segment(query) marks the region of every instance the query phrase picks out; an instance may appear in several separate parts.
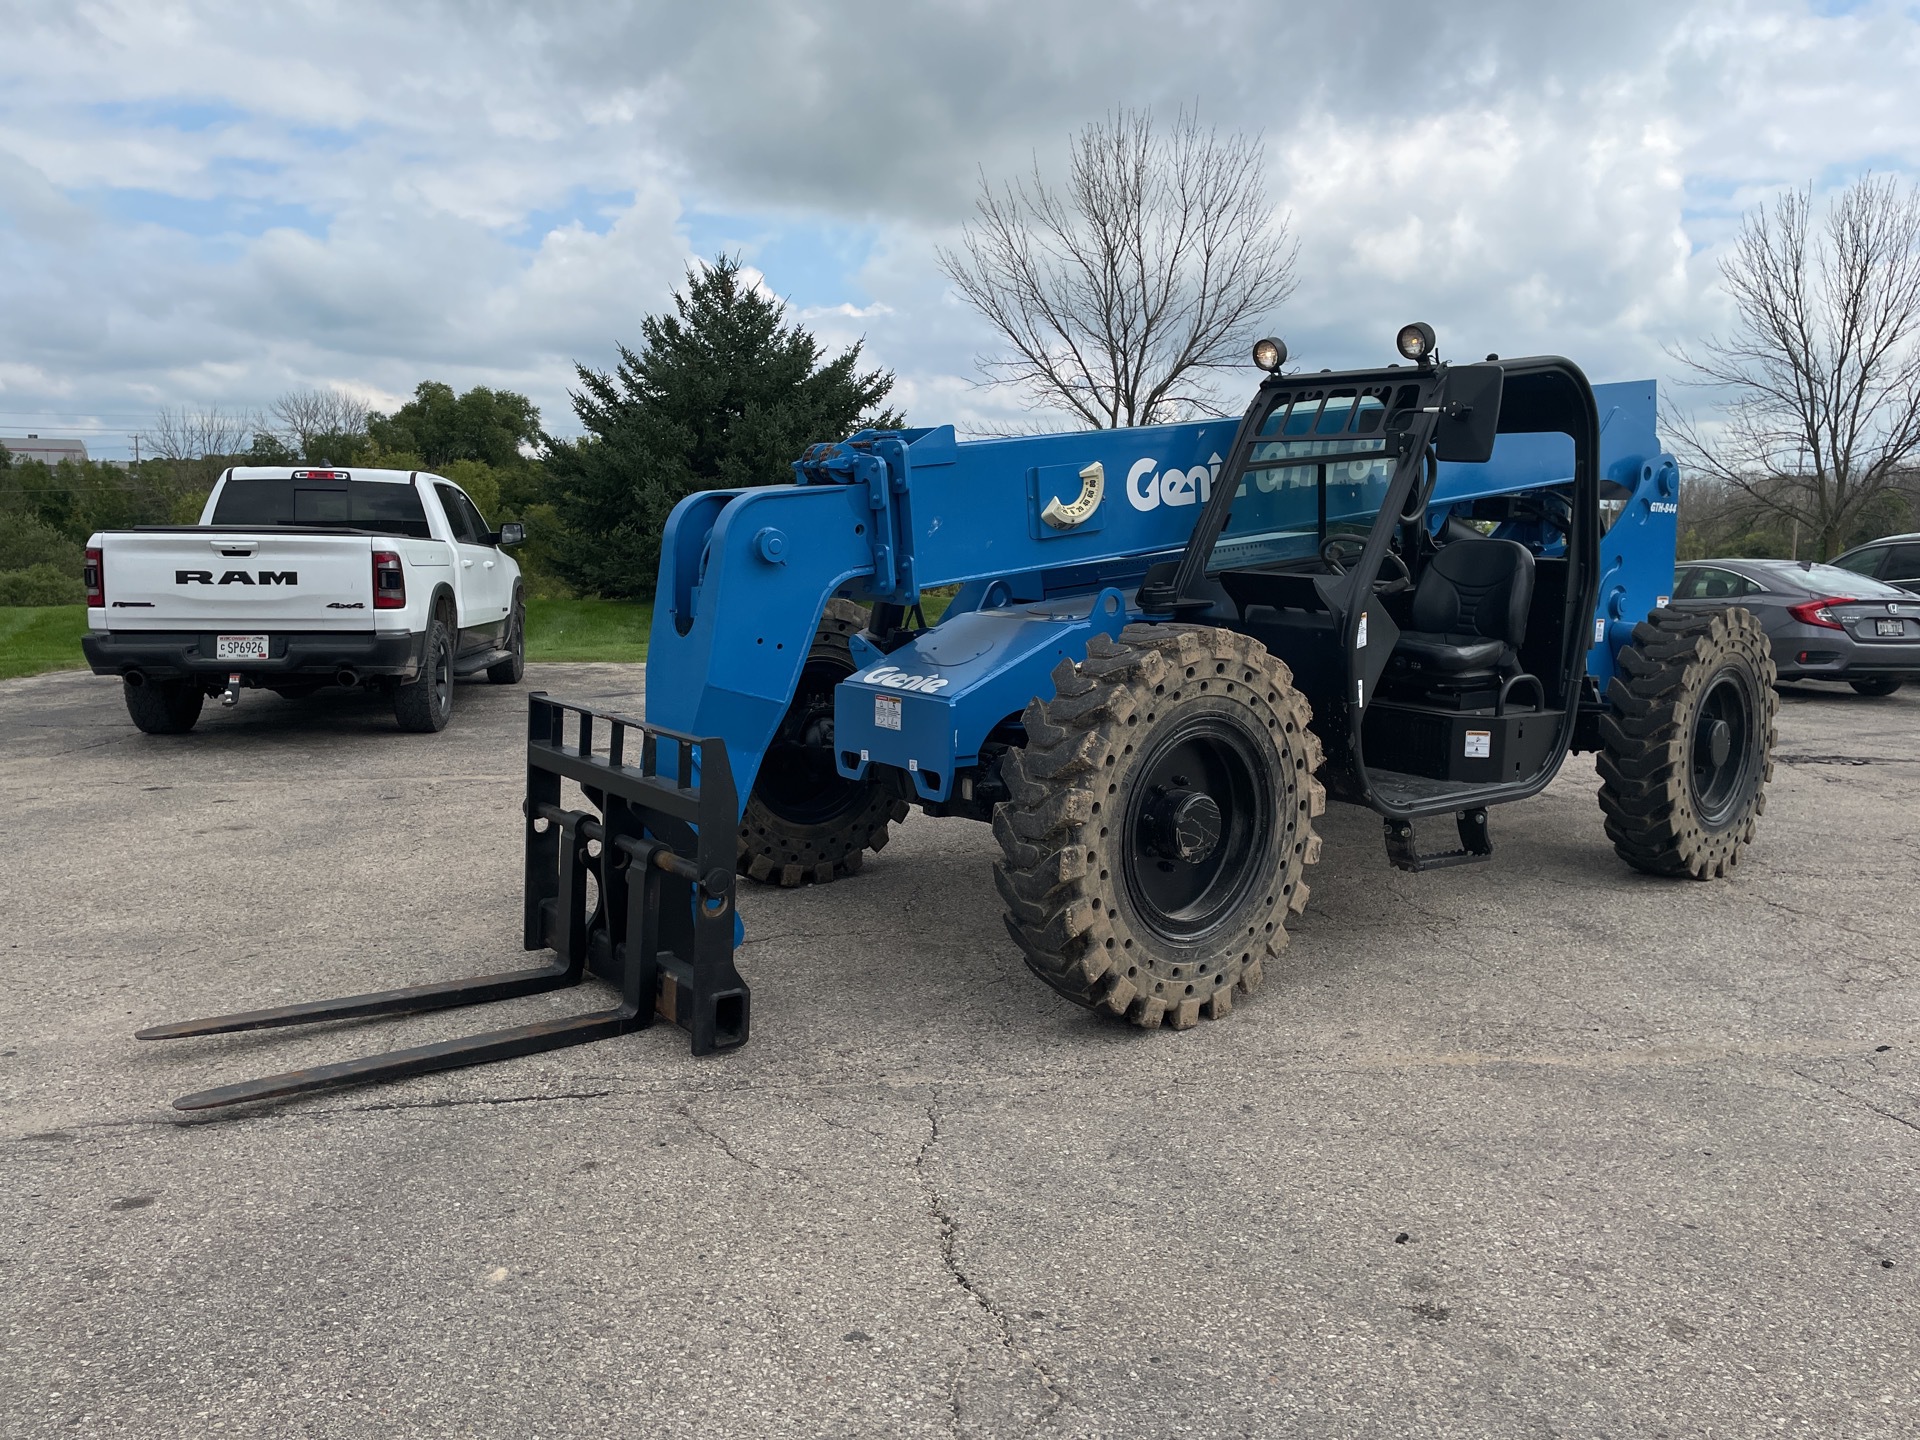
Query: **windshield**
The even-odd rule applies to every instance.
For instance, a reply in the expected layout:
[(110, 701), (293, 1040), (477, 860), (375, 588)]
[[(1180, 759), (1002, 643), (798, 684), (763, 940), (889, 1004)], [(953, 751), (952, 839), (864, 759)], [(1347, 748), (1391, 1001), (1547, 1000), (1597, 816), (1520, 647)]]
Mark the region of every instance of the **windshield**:
[[(1228, 518), (1208, 564), (1209, 573), (1316, 555), (1326, 535), (1367, 531), (1384, 500), (1394, 466), (1381, 431), (1386, 409), (1379, 394), (1348, 390), (1277, 403), (1261, 425)], [(1320, 485), (1325, 470), (1325, 515), (1323, 527)], [(1323, 464), (1315, 460), (1330, 453), (1341, 457)], [(1355, 452), (1377, 452), (1380, 458), (1356, 457)]]
[(1823, 597), (1869, 599), (1894, 598), (1909, 599), (1909, 592), (1833, 565), (1815, 564), (1808, 566), (1784, 564), (1766, 567), (1769, 577), (1787, 588)]
[(214, 525), (263, 526), (335, 526), (429, 539), (428, 521), (419, 494), (412, 484), (381, 481), (312, 481), (289, 478), (231, 479), (222, 491), (211, 520)]

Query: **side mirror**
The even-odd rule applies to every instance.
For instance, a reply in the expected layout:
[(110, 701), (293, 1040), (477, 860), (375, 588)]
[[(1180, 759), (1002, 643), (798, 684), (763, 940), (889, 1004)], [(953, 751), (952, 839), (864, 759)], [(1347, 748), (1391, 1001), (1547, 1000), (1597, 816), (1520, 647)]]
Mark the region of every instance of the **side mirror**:
[(1440, 405), (1440, 419), (1434, 435), (1439, 460), (1482, 464), (1492, 457), (1498, 425), (1504, 379), (1503, 366), (1492, 363), (1449, 366)]
[(524, 525), (518, 522), (508, 522), (502, 524), (496, 538), (496, 544), (501, 547), (511, 547), (524, 543), (525, 537)]

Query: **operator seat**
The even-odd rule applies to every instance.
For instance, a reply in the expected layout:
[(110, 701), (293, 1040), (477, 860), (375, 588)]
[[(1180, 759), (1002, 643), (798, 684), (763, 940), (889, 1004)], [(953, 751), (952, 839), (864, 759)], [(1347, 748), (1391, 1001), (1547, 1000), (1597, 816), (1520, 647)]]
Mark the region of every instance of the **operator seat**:
[(1519, 671), (1518, 649), (1525, 635), (1535, 576), (1534, 555), (1515, 541), (1485, 538), (1454, 540), (1434, 553), (1422, 571), (1412, 599), (1409, 627), (1401, 632), (1391, 658), (1394, 669), (1437, 679), (1449, 679)]

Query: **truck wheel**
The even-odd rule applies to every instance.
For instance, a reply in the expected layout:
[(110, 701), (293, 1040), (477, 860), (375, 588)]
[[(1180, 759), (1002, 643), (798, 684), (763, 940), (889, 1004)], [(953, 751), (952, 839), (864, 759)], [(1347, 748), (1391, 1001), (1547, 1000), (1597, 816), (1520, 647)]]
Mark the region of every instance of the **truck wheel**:
[(433, 733), (444, 729), (450, 718), (453, 700), (453, 645), (451, 629), (443, 616), (436, 615), (429, 630), (420, 675), (415, 680), (401, 684), (394, 690), (394, 711), (399, 726), (404, 732)]
[(523, 677), (525, 666), (525, 606), (522, 591), (516, 586), (508, 619), (504, 648), (511, 657), (487, 668), (486, 673), (488, 680), (495, 684), (518, 684)]
[(1753, 837), (1772, 772), (1777, 708), (1776, 671), (1767, 634), (1752, 612), (1737, 608), (1706, 615), (1658, 609), (1634, 629), (1633, 643), (1622, 651), (1606, 696), (1612, 712), (1601, 719), (1600, 803), (1615, 850), (1630, 866), (1647, 873), (1705, 880), (1729, 874)]
[(866, 850), (878, 851), (888, 843), (890, 823), (905, 819), (909, 806), (875, 775), (855, 782), (837, 774), (833, 741), (833, 690), (855, 670), (849, 639), (866, 625), (867, 612), (853, 602), (831, 598), (802, 670), (797, 692), (763, 760), (739, 827), (737, 871), (756, 881), (794, 887), (808, 881), (824, 884), (860, 871)]
[(1868, 679), (1849, 681), (1851, 687), (1860, 695), (1872, 697), (1887, 697), (1898, 691), (1904, 682), (1900, 679), (1888, 677), (1877, 677)]
[(1286, 920), (1307, 904), (1304, 868), (1318, 859), (1320, 844), (1310, 821), (1324, 811), (1325, 791), (1314, 775), (1323, 757), (1307, 705), (1284, 664), (1253, 639), (1217, 627), (1130, 624), (1117, 642), (1096, 636), (1082, 664), (1065, 661), (1053, 672), (1056, 699), (1029, 703), (1024, 715), (1029, 744), (1009, 754), (1003, 770), (1013, 798), (996, 809), (993, 827), (1004, 854), (994, 867), (1009, 930), (1036, 975), (1069, 999), (1149, 1027), (1187, 1028), (1203, 1017), (1219, 1018), (1261, 981), (1265, 964), (1287, 944)]
[(149, 681), (137, 686), (123, 681), (123, 694), (129, 715), (138, 729), (147, 734), (184, 734), (193, 728), (201, 712), (205, 697), (198, 683), (190, 680)]

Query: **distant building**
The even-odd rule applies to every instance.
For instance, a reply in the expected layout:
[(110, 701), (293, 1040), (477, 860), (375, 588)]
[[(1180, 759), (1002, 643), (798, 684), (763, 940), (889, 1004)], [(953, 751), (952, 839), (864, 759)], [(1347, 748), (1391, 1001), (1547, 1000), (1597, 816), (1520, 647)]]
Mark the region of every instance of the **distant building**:
[(0, 447), (4, 447), (16, 459), (41, 461), (51, 465), (67, 459), (82, 463), (89, 458), (83, 441), (68, 439), (44, 439), (34, 433), (24, 437), (0, 436)]

